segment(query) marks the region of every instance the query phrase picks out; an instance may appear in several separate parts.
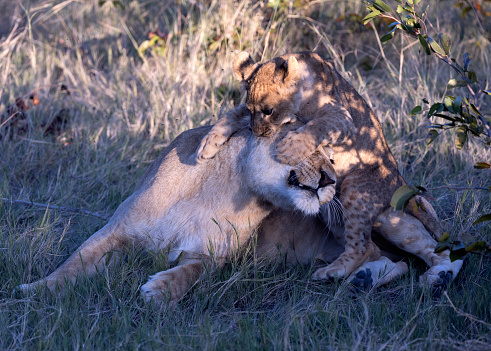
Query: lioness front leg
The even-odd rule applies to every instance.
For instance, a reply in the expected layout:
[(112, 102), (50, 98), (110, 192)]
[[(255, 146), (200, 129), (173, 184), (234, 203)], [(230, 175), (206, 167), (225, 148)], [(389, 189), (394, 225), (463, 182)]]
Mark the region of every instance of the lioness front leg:
[(220, 148), (230, 137), (233, 133), (244, 127), (249, 125), (250, 121), (250, 113), (245, 104), (242, 104), (234, 109), (229, 111), (219, 119), (209, 132), (202, 140), (196, 152), (196, 160), (199, 164), (205, 161), (214, 157)]
[(211, 267), (211, 260), (209, 256), (203, 255), (194, 255), (194, 257), (185, 257), (180, 259), (179, 265), (170, 269), (158, 273), (150, 277), (148, 282), (141, 287), (142, 294), (147, 302), (161, 303), (168, 302), (172, 304), (177, 303), (196, 282), (200, 278), (206, 266)]
[(385, 285), (399, 277), (405, 274), (409, 271), (408, 265), (404, 261), (394, 262), (382, 255), (379, 259), (367, 262), (366, 262), (356, 270), (350, 282), (351, 286), (357, 291), (369, 290), (370, 289)]
[(106, 258), (113, 257), (105, 254), (114, 250), (116, 254), (124, 248), (129, 240), (123, 234), (119, 229), (118, 225), (114, 225), (108, 224), (90, 237), (60, 266), (56, 270), (46, 277), (30, 284), (22, 284), (17, 288), (25, 292), (41, 287), (46, 286), (50, 291), (54, 291), (57, 286), (63, 288), (66, 282), (74, 283), (79, 274), (84, 273), (90, 276), (100, 270), (108, 263)]

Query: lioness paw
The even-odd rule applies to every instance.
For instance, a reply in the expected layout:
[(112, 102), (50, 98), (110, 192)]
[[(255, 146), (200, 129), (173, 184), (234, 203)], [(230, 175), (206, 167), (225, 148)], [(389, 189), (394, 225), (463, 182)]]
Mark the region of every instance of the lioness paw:
[(369, 291), (373, 286), (374, 282), (372, 277), (372, 273), (370, 269), (363, 269), (355, 273), (353, 278), (349, 283), (349, 287), (351, 292), (353, 293), (357, 293)]
[(174, 295), (174, 300), (172, 294), (169, 288), (170, 282), (165, 279), (151, 279), (141, 287), (142, 296), (146, 302), (151, 303), (159, 304), (170, 303), (176, 303), (177, 300)]
[(201, 163), (205, 162), (209, 159), (213, 158), (219, 150), (222, 145), (227, 141), (227, 137), (214, 133), (210, 133), (204, 137), (201, 142), (197, 150), (196, 155), (196, 162)]
[(61, 288), (62, 286), (59, 281), (54, 280), (50, 280), (42, 279), (32, 283), (21, 284), (14, 289), (14, 292), (20, 292), (24, 294), (25, 295), (29, 295), (41, 289), (47, 289), (52, 292), (55, 292), (57, 288)]
[(291, 131), (286, 136), (278, 145), (276, 149), (276, 156), (279, 161), (284, 164), (297, 165), (308, 157), (315, 152), (317, 146), (315, 139), (312, 135), (306, 133)]

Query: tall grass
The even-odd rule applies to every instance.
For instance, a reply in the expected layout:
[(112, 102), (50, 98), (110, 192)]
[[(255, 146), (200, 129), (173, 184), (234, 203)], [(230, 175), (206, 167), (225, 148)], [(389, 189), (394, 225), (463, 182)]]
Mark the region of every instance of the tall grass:
[[(370, 294), (351, 298), (344, 283), (321, 284), (310, 281), (311, 267), (284, 268), (267, 266), (239, 253), (225, 268), (206, 276), (172, 312), (145, 305), (138, 292), (148, 275), (169, 267), (164, 254), (152, 255), (133, 248), (124, 262), (94, 278), (80, 280), (77, 286), (58, 296), (43, 292), (28, 298), (12, 292), (17, 284), (33, 281), (51, 272), (83, 241), (105, 223), (100, 218), (49, 208), (55, 206), (84, 209), (107, 218), (132, 191), (134, 183), (167, 143), (184, 130), (216, 121), (222, 112), (239, 103), (241, 96), (231, 68), (236, 51), (247, 50), (259, 61), (292, 51), (315, 50), (330, 58), (373, 107), (381, 121), (390, 146), (407, 181), (430, 188), (443, 185), (489, 186), (489, 171), (473, 170), (475, 161), (490, 161), (491, 152), (472, 141), (462, 152), (455, 149), (451, 135), (438, 138), (431, 147), (424, 146), (427, 122), (422, 114), (408, 119), (409, 111), (423, 99), (440, 100), (450, 75), (449, 69), (410, 46), (405, 38), (397, 38), (380, 49), (375, 36), (383, 34), (387, 24), (378, 24), (376, 31), (357, 22), (353, 14), (364, 14), (362, 1), (315, 1), (274, 9), (266, 6), (268, 2), (243, 1), (123, 1), (124, 9), (113, 6), (110, 0), (100, 7), (98, 1), (48, 0), (0, 4), (0, 111), (2, 118), (19, 97), (32, 107), (24, 112), (26, 119), (0, 126), (0, 198), (49, 204), (47, 208), (31, 207), (0, 200), (0, 349), (137, 349), (443, 349), (489, 349), (491, 341), (491, 278), (489, 258), (472, 256), (448, 294), (456, 310), (445, 297), (435, 302), (417, 288), (418, 266), (405, 278)], [(469, 51), (474, 68), (491, 78), (489, 35), (491, 21), (484, 21), (482, 30), (470, 12), (464, 20), (452, 1), (429, 1), (436, 31), (445, 31), (456, 39), (452, 49), (457, 57)], [(438, 190), (432, 191), (434, 205), (451, 235), (467, 232), (490, 241), (489, 225), (472, 226), (479, 214), (491, 212), (489, 192)], [(139, 53), (138, 47), (157, 27), (166, 35), (161, 49)], [(28, 98), (36, 91), (39, 104)]]

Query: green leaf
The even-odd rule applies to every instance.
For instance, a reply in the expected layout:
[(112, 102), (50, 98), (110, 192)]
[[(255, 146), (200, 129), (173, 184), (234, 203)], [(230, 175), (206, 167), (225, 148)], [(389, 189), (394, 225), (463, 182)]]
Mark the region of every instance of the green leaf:
[(477, 83), (478, 81), (476, 73), (473, 71), (468, 71), (467, 74), (468, 72), (468, 77), (472, 82)]
[(476, 117), (475, 116), (471, 116), (470, 120), (471, 120), (469, 124), (469, 129), (475, 136), (479, 137), (480, 135), (479, 125)]
[(438, 36), (441, 45), (447, 56), (450, 52), (451, 46), (452, 46), (452, 42), (450, 37), (444, 33), (440, 33)]
[(379, 0), (375, 0), (373, 4), (377, 9), (382, 11), (385, 12), (391, 12), (391, 8), (386, 4), (383, 1)]
[(390, 205), (396, 210), (403, 210), (406, 206), (409, 200), (416, 195), (419, 191), (417, 188), (404, 185), (397, 189), (395, 193), (393, 194)]
[(398, 12), (396, 13), (400, 13), (404, 12), (404, 8), (400, 5), (398, 5), (396, 11)]
[(120, 1), (112, 1), (114, 7), (119, 8), (122, 10), (126, 9), (125, 8), (124, 4)]
[(470, 252), (483, 251), (487, 249), (488, 249), (488, 247), (486, 241), (478, 241), (471, 244), (464, 249), (468, 252)]
[(451, 249), (449, 256), (449, 257), (452, 263), (453, 262), (457, 260), (462, 259), (467, 253), (465, 249), (466, 248), (462, 248), (457, 250)]
[(465, 143), (467, 139), (467, 127), (465, 126), (460, 126), (457, 130), (455, 136), (455, 145), (457, 149), (457, 150), (461, 150), (465, 144)]
[(393, 38), (395, 34), (395, 27), (393, 30), (382, 37), (381, 38), (381, 43), (385, 44), (387, 42)]
[(491, 164), (488, 162), (479, 162), (474, 165), (475, 170), (476, 169), (486, 169), (491, 168)]
[(464, 67), (463, 67), (465, 72), (466, 70), (467, 72), (467, 69), (472, 59), (470, 57), (469, 53), (464, 53), (463, 58)]
[(473, 224), (473, 225), (483, 222), (487, 221), (491, 221), (491, 213), (487, 214), (486, 214), (478, 218)]
[(482, 90), (482, 92), (488, 95), (491, 95), (491, 91), (487, 90)]
[(444, 243), (440, 242), (435, 246), (435, 248), (434, 252), (437, 253), (443, 252), (444, 251), (448, 249), (450, 249), (450, 247), (448, 243)]
[(426, 40), (425, 39), (421, 34), (418, 34), (418, 39), (423, 48), (427, 55), (431, 55), (431, 51)]
[(467, 6), (463, 8), (462, 11), (462, 17), (464, 18), (466, 16), (468, 12), (472, 10), (472, 7), (471, 6)]
[(428, 110), (427, 118), (429, 118), (435, 114), (436, 113), (442, 112), (444, 109), (444, 105), (441, 103), (434, 103), (430, 108), (429, 112)]
[(456, 250), (454, 251), (465, 249), (465, 244), (460, 241), (456, 241), (452, 243), (452, 250)]
[(428, 133), (428, 134), (425, 141), (427, 146), (431, 144), (438, 136), (439, 135), (437, 131), (433, 129), (431, 129)]
[[(475, 105), (469, 102), (469, 106), (471, 110), (471, 111), (480, 116), (482, 116), (482, 115), (479, 111)], [(469, 100), (465, 101), (468, 102), (468, 101)]]
[(451, 99), (454, 97), (446, 96), (445, 95), (444, 102), (443, 100), (444, 105), (449, 112), (453, 113), (457, 113), (453, 108), (453, 103), (454, 99)]
[(381, 13), (380, 11), (376, 10), (375, 10), (370, 13), (362, 20), (364, 25), (365, 25), (376, 17), (380, 15)]
[(429, 36), (428, 35), (428, 40), (429, 44), (433, 50), (435, 52), (442, 56), (447, 56), (447, 54), (445, 52), (435, 40)]
[(455, 113), (459, 114), (461, 110), (461, 97), (459, 96), (457, 96), (453, 102), (452, 106)]
[(451, 235), (447, 232), (444, 232), (440, 237), (439, 239), (438, 237), (438, 242), (442, 243), (448, 240), (450, 236)]
[(447, 84), (447, 89), (449, 90), (457, 87), (466, 86), (467, 84), (467, 82), (463, 80), (451, 79), (450, 79)]
[(414, 107), (411, 111), (409, 117), (410, 117), (417, 114), (421, 114), (422, 112), (422, 107), (418, 105), (419, 106)]

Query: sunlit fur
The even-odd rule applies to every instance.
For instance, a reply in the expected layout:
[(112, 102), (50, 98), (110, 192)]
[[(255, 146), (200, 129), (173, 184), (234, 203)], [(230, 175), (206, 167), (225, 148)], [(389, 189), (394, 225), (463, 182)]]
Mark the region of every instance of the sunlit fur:
[[(378, 119), (368, 104), (344, 78), (337, 72), (332, 64), (314, 53), (287, 54), (262, 63), (255, 63), (247, 52), (241, 52), (234, 61), (234, 74), (247, 89), (247, 100), (240, 113), (224, 116), (204, 140), (197, 155), (198, 160), (209, 159), (236, 129), (249, 124), (256, 137), (273, 137), (281, 127), (295, 118), (305, 123), (301, 127), (288, 133), (276, 146), (276, 157), (281, 163), (297, 165), (317, 150), (319, 146), (328, 145), (334, 149), (336, 162), (334, 167), (337, 175), (337, 191), (347, 219), (344, 233), (338, 239), (345, 244), (345, 251), (336, 261), (314, 273), (316, 279), (347, 276), (363, 263), (376, 248), (371, 238), (371, 231), (377, 216), (389, 207), (392, 194), (405, 183), (398, 170), (397, 164), (387, 145)], [(406, 211), (417, 217), (435, 237), (439, 237), (443, 230), (437, 218), (431, 211), (419, 211), (415, 199), (411, 199)]]
[(100, 270), (106, 264), (107, 252), (119, 252), (127, 246), (135, 244), (151, 250), (169, 250), (169, 261), (179, 260), (179, 264), (171, 269), (151, 276), (148, 283), (141, 287), (146, 299), (178, 301), (199, 277), (204, 267), (223, 263), (232, 252), (248, 241), (255, 228), (276, 206), (308, 214), (317, 213), (321, 204), (332, 199), (335, 184), (326, 186), (332, 190), (326, 193), (324, 188), (316, 190), (304, 190), (288, 183), (288, 176), (292, 170), (301, 175), (299, 181), (311, 184), (319, 181), (321, 170), (332, 172), (330, 160), (318, 157), (297, 167), (280, 164), (272, 158), (274, 139), (256, 139), (247, 128), (238, 132), (212, 162), (196, 165), (195, 152), (202, 138), (209, 132), (209, 126), (184, 132), (169, 145), (149, 168), (137, 185), (134, 193), (121, 204), (107, 224), (92, 236), (56, 270), (45, 278), (33, 283), (19, 286), (21, 290), (28, 291), (39, 286), (47, 286), (52, 291), (68, 282), (75, 282), (77, 275), (83, 272), (90, 276)]

